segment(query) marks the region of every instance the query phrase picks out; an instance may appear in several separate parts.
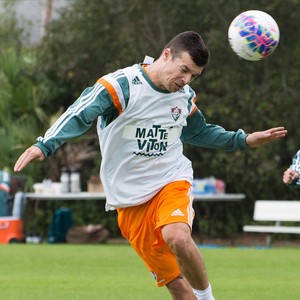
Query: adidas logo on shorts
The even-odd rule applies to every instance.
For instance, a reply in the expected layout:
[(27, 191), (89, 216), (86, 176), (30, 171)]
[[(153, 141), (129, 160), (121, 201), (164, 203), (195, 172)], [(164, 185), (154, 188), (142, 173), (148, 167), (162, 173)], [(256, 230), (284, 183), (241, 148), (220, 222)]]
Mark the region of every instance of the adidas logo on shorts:
[(180, 209), (177, 209), (171, 213), (171, 216), (184, 216), (184, 215)]

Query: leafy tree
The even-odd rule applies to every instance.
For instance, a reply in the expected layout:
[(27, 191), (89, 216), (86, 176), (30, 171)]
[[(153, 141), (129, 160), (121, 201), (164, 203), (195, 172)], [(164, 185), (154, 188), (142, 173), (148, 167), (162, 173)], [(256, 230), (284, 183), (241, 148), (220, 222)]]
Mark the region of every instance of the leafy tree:
[(15, 152), (17, 144), (22, 143), (32, 131), (27, 129), (34, 126), (34, 120), (29, 120), (20, 115), (20, 112), (26, 104), (22, 101), (27, 98), (30, 87), (29, 81), (21, 76), (24, 71), (29, 68), (30, 63), (30, 59), (23, 54), (22, 43), (21, 39), (23, 32), (17, 25), (16, 18), (11, 10), (1, 16), (0, 27), (0, 37), (2, 42), (0, 48), (0, 82), (1, 86), (0, 95), (0, 132), (1, 144), (0, 148), (1, 154), (0, 168), (11, 167), (16, 157)]
[[(297, 0), (280, 1), (276, 0), (265, 1), (259, 0), (248, 1), (238, 0), (193, 1), (189, 0), (157, 1), (136, 0), (96, 1), (74, 0), (60, 12), (60, 18), (49, 25), (47, 33), (38, 50), (36, 75), (43, 76), (39, 86), (54, 88), (57, 92), (48, 94), (47, 99), (43, 104), (45, 111), (52, 114), (61, 106), (65, 108), (74, 101), (85, 86), (93, 84), (101, 76), (118, 68), (142, 61), (145, 54), (158, 57), (163, 46), (173, 35), (186, 30), (196, 30), (202, 35), (211, 52), (211, 60), (201, 78), (191, 84), (198, 93), (198, 105), (207, 118), (207, 122), (220, 124), (229, 130), (235, 130), (241, 127), (247, 132), (262, 130), (275, 126), (285, 126), (289, 131), (289, 135), (285, 139), (258, 149), (241, 152), (228, 153), (197, 148), (185, 145), (185, 153), (193, 162), (196, 177), (204, 177), (213, 175), (226, 181), (228, 192), (246, 192), (247, 200), (238, 211), (233, 208), (229, 211), (227, 217), (228, 227), (235, 232), (246, 221), (252, 218), (253, 201), (257, 199), (293, 199), (299, 197), (299, 192), (288, 189), (281, 181), (282, 173), (299, 147), (298, 138), (300, 129), (297, 109), (299, 90), (299, 61), (300, 47), (297, 28), (298, 22), (299, 5)], [(267, 60), (256, 62), (248, 62), (237, 57), (230, 48), (227, 37), (227, 30), (233, 18), (241, 12), (254, 8), (265, 11), (274, 17), (280, 28), (281, 36), (278, 48)], [(215, 228), (222, 228), (223, 224), (216, 219)]]
[[(51, 95), (55, 94), (55, 89), (46, 83), (48, 78), (41, 76), (35, 76), (36, 60), (36, 56), (35, 49), (26, 46), (26, 31), (22, 28), (18, 27), (17, 18), (13, 10), (8, 6), (6, 11), (1, 15), (0, 22), (0, 38), (2, 42), (0, 46), (0, 83), (1, 87), (0, 94), (0, 151), (1, 155), (0, 168), (8, 168), (11, 172), (14, 164), (21, 153), (27, 147), (32, 144), (40, 133), (40, 129), (45, 130), (50, 124), (52, 116), (47, 113), (44, 109), (44, 104)], [(30, 165), (22, 174), (26, 182), (26, 189), (30, 189), (36, 178), (42, 176), (42, 170), (41, 166), (35, 165)]]

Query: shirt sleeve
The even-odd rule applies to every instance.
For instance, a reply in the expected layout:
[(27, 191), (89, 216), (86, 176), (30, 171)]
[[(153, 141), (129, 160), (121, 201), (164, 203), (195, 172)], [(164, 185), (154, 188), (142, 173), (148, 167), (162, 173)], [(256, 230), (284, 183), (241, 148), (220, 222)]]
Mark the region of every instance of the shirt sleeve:
[(111, 97), (106, 88), (98, 82), (93, 87), (86, 88), (78, 99), (74, 102), (46, 132), (44, 137), (38, 137), (35, 146), (39, 147), (46, 157), (52, 155), (56, 149), (69, 140), (77, 137), (81, 135), (91, 128), (96, 118), (99, 116), (111, 114), (115, 114), (116, 110)]
[(240, 149), (247, 149), (246, 139), (247, 135), (242, 129), (235, 131), (227, 131), (222, 127), (218, 125), (211, 124), (207, 124), (205, 119), (203, 115), (198, 108), (194, 113), (187, 118), (187, 126), (183, 128), (181, 138), (182, 142), (206, 148), (226, 150), (227, 151), (232, 151)]

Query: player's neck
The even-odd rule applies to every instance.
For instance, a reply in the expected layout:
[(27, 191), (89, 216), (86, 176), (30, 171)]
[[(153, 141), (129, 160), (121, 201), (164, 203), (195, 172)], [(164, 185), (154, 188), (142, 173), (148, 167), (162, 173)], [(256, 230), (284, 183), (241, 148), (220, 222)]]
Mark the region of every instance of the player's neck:
[(157, 61), (149, 65), (145, 65), (143, 66), (146, 73), (149, 78), (153, 83), (155, 85), (160, 88), (165, 89), (162, 85), (161, 83), (160, 76), (160, 72), (159, 65), (157, 62)]

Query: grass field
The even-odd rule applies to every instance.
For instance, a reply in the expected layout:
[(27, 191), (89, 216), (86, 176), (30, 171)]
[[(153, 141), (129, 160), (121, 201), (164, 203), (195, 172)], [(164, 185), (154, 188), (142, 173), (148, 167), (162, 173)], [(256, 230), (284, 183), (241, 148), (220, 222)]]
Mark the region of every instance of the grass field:
[[(157, 288), (150, 274), (130, 246), (126, 245), (57, 245), (45, 244), (35, 245), (0, 245), (0, 299), (13, 300), (100, 300), (113, 300), (117, 299), (132, 300), (156, 300), (171, 299), (166, 288)], [(300, 267), (300, 249), (292, 248), (257, 249), (251, 248), (224, 248), (212, 249), (200, 248), (204, 257), (216, 300), (280, 300), (284, 299), (295, 300), (300, 299), (300, 287), (299, 283)]]

